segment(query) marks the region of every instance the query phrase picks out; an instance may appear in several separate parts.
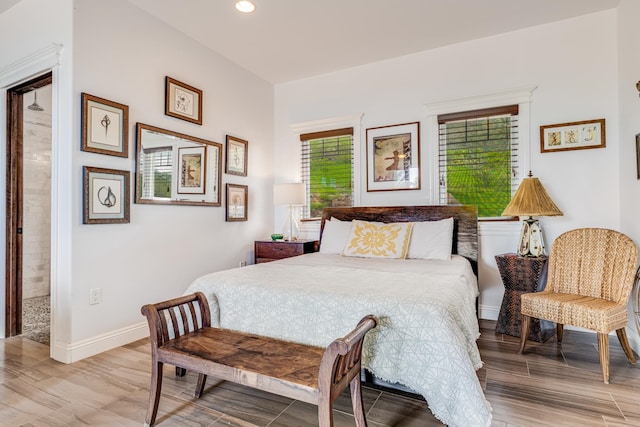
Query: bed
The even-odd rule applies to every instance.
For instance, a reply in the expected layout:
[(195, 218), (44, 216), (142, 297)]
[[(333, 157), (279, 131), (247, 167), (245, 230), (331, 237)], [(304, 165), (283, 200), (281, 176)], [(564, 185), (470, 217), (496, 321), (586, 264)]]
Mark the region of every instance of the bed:
[[(196, 279), (184, 293), (202, 291), (208, 298), (211, 308), (213, 326), (260, 334), (312, 345), (326, 346), (336, 336), (344, 336), (365, 314), (375, 314), (381, 323), (366, 339), (363, 351), (363, 365), (376, 379), (403, 386), (424, 397), (434, 415), (442, 422), (452, 427), (487, 426), (491, 425), (491, 408), (484, 395), (475, 371), (482, 366), (476, 340), (480, 336), (476, 314), (477, 286), (477, 221), (475, 208), (466, 206), (413, 206), (403, 207), (326, 208), (322, 216), (320, 252), (209, 274)], [(336, 227), (354, 229), (358, 220), (367, 226), (383, 223), (409, 227), (413, 239), (421, 228), (449, 219), (451, 224), (449, 259), (406, 258), (415, 247), (409, 247), (401, 258), (345, 256), (330, 248), (336, 244)], [(415, 244), (430, 239), (414, 239)]]

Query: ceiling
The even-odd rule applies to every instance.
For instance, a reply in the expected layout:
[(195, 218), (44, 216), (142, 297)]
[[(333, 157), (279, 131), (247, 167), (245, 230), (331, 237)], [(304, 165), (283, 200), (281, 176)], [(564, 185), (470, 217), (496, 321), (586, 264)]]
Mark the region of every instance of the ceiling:
[[(271, 83), (282, 83), (466, 41), (521, 29), (616, 7), (620, 0), (253, 0), (257, 9), (251, 14), (238, 13), (234, 8), (235, 0), (127, 0), (207, 47)], [(15, 4), (19, 0), (0, 0), (0, 13)]]

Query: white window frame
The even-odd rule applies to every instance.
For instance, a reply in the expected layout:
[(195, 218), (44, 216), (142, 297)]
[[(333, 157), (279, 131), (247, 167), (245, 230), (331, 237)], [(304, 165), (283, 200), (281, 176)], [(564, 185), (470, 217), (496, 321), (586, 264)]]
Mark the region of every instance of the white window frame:
[(353, 114), (355, 115), (344, 116), (314, 121), (304, 122), (291, 125), (291, 129), (297, 139), (297, 143), (301, 144), (299, 137), (301, 134), (325, 131), (350, 127), (354, 128), (352, 140), (353, 146), (353, 206), (359, 206), (361, 198), (360, 184), (361, 182), (361, 160), (363, 157), (360, 139), (363, 114)]
[(519, 112), (518, 111), (519, 121), (518, 125), (519, 133), (518, 168), (519, 170), (518, 181), (522, 180), (530, 169), (530, 109), (531, 97), (537, 86), (532, 86), (499, 93), (447, 100), (430, 103), (425, 105), (427, 112), (427, 129), (429, 169), (429, 195), (432, 203), (439, 204), (439, 180), (438, 157), (439, 130), (438, 115), (518, 104)]

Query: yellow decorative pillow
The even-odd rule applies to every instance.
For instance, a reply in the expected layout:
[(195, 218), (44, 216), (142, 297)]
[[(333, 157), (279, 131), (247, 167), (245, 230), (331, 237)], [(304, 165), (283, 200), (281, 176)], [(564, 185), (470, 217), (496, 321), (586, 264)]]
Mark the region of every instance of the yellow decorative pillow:
[(402, 223), (392, 223), (386, 224), (378, 222), (371, 222), (354, 220), (344, 249), (342, 255), (347, 256), (373, 258), (405, 258), (408, 250), (413, 222)]

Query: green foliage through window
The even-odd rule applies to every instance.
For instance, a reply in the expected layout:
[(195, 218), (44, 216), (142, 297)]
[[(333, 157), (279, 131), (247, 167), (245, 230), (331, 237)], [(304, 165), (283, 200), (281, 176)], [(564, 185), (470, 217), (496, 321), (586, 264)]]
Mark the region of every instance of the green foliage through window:
[(352, 176), (353, 152), (352, 135), (319, 138), (303, 141), (302, 158), (303, 179), (307, 186), (307, 190), (309, 205), (305, 208), (304, 217), (320, 217), (324, 207), (353, 206), (353, 180)]
[(171, 186), (172, 178), (171, 173), (161, 172), (156, 170), (154, 173), (154, 198), (171, 198)]
[(439, 178), (441, 203), (454, 204), (467, 204), (477, 206), (479, 217), (500, 217), (504, 209), (510, 201), (514, 185), (512, 179), (517, 169), (517, 116), (503, 114), (496, 116), (470, 118), (459, 120), (441, 121), (440, 128)]

